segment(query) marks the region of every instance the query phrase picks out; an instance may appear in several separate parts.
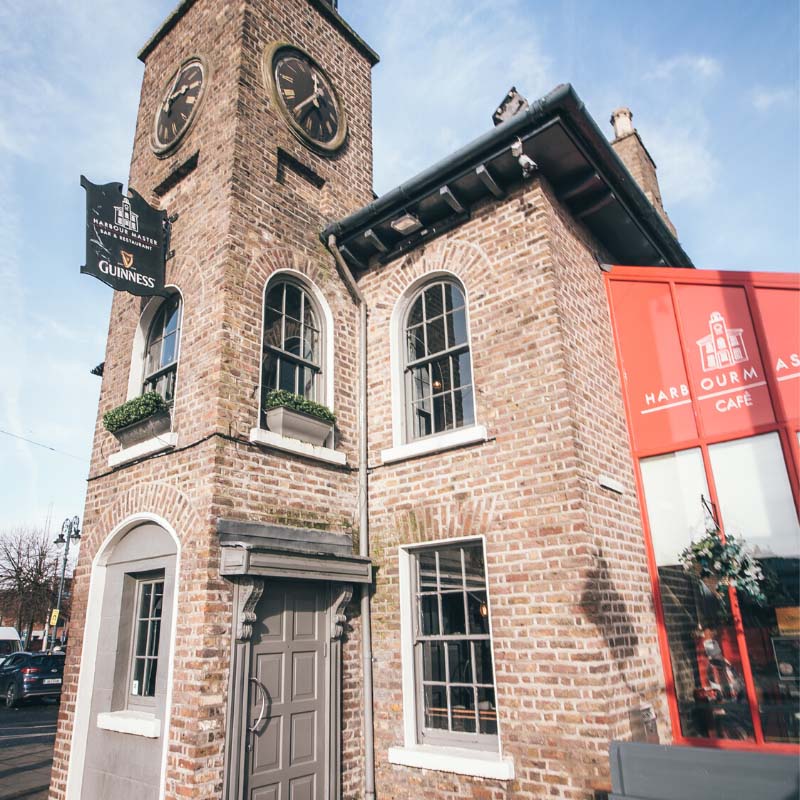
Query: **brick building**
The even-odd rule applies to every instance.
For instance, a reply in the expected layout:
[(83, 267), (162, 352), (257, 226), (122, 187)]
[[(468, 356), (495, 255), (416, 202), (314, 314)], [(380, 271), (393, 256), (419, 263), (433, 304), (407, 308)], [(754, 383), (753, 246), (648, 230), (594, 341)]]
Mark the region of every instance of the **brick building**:
[[(662, 206), (653, 163), (624, 109), (614, 112), (615, 142), (608, 143), (570, 86), (563, 86), (378, 200), (372, 194), (370, 71), (378, 57), (325, 0), (184, 0), (139, 54), (145, 67), (129, 184), (176, 218), (167, 270), (170, 299), (114, 295), (87, 499), (51, 798), (524, 798), (557, 797), (586, 800), (607, 783), (609, 741), (673, 736), (603, 270), (606, 263), (691, 267)], [(101, 424), (104, 412), (153, 389), (170, 401), (169, 429), (122, 446)], [(281, 389), (325, 405), (336, 414), (335, 426), (313, 432), (304, 414), (266, 415), (269, 392)]]

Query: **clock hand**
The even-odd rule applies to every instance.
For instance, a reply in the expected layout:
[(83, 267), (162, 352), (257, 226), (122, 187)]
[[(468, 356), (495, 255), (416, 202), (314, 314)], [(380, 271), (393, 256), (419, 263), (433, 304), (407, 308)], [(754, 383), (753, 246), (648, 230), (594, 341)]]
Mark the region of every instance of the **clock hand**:
[(296, 115), (302, 108), (312, 103), (317, 106), (318, 106), (317, 100), (319, 95), (315, 92), (310, 95), (306, 99), (294, 106), (293, 111)]
[(172, 94), (169, 99), (171, 101), (182, 95), (187, 92), (189, 87), (186, 83), (182, 88)]
[(169, 114), (172, 99), (171, 95), (175, 90), (179, 83), (182, 72), (180, 68), (176, 74), (175, 79), (171, 87), (166, 100), (163, 107), (165, 112)]

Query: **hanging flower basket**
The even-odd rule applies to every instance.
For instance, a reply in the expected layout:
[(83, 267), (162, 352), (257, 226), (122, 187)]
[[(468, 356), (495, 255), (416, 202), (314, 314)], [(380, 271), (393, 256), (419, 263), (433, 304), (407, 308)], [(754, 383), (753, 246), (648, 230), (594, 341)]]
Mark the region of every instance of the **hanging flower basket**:
[(712, 593), (725, 603), (727, 596), (727, 588), (731, 587), (758, 604), (764, 604), (765, 598), (762, 587), (764, 576), (760, 563), (746, 552), (744, 542), (729, 534), (723, 541), (718, 528), (714, 526), (708, 530), (703, 538), (693, 543), (681, 552), (679, 559), (685, 571), (694, 575), (705, 584)]

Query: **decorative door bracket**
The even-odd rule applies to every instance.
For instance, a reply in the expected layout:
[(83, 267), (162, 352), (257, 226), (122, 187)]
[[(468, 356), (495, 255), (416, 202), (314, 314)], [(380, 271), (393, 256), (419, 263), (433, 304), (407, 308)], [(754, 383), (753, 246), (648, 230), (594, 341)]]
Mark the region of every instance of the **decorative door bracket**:
[(255, 608), (264, 590), (264, 579), (255, 577), (245, 576), (238, 580), (239, 586), (237, 616), (237, 631), (236, 636), (237, 640), (243, 642), (249, 640), (253, 632), (253, 625), (256, 620)]
[(332, 641), (337, 641), (341, 639), (344, 632), (344, 628), (347, 618), (344, 612), (353, 595), (353, 584), (346, 583), (338, 585), (339, 592), (332, 606), (330, 636)]

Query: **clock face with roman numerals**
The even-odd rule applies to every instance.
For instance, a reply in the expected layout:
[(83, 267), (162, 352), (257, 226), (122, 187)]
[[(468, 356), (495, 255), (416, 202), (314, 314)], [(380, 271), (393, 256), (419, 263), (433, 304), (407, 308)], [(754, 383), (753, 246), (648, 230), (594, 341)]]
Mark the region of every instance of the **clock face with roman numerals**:
[(335, 152), (343, 143), (346, 136), (346, 123), (342, 104), (328, 76), (310, 56), (294, 46), (283, 43), (267, 50), (265, 54), (264, 73), (268, 77), (274, 100), (293, 133), (305, 143), (324, 154)]
[(195, 56), (184, 62), (170, 80), (155, 113), (152, 140), (153, 151), (158, 155), (165, 155), (175, 148), (189, 129), (197, 115), (207, 83), (208, 73), (205, 63), (200, 57)]

